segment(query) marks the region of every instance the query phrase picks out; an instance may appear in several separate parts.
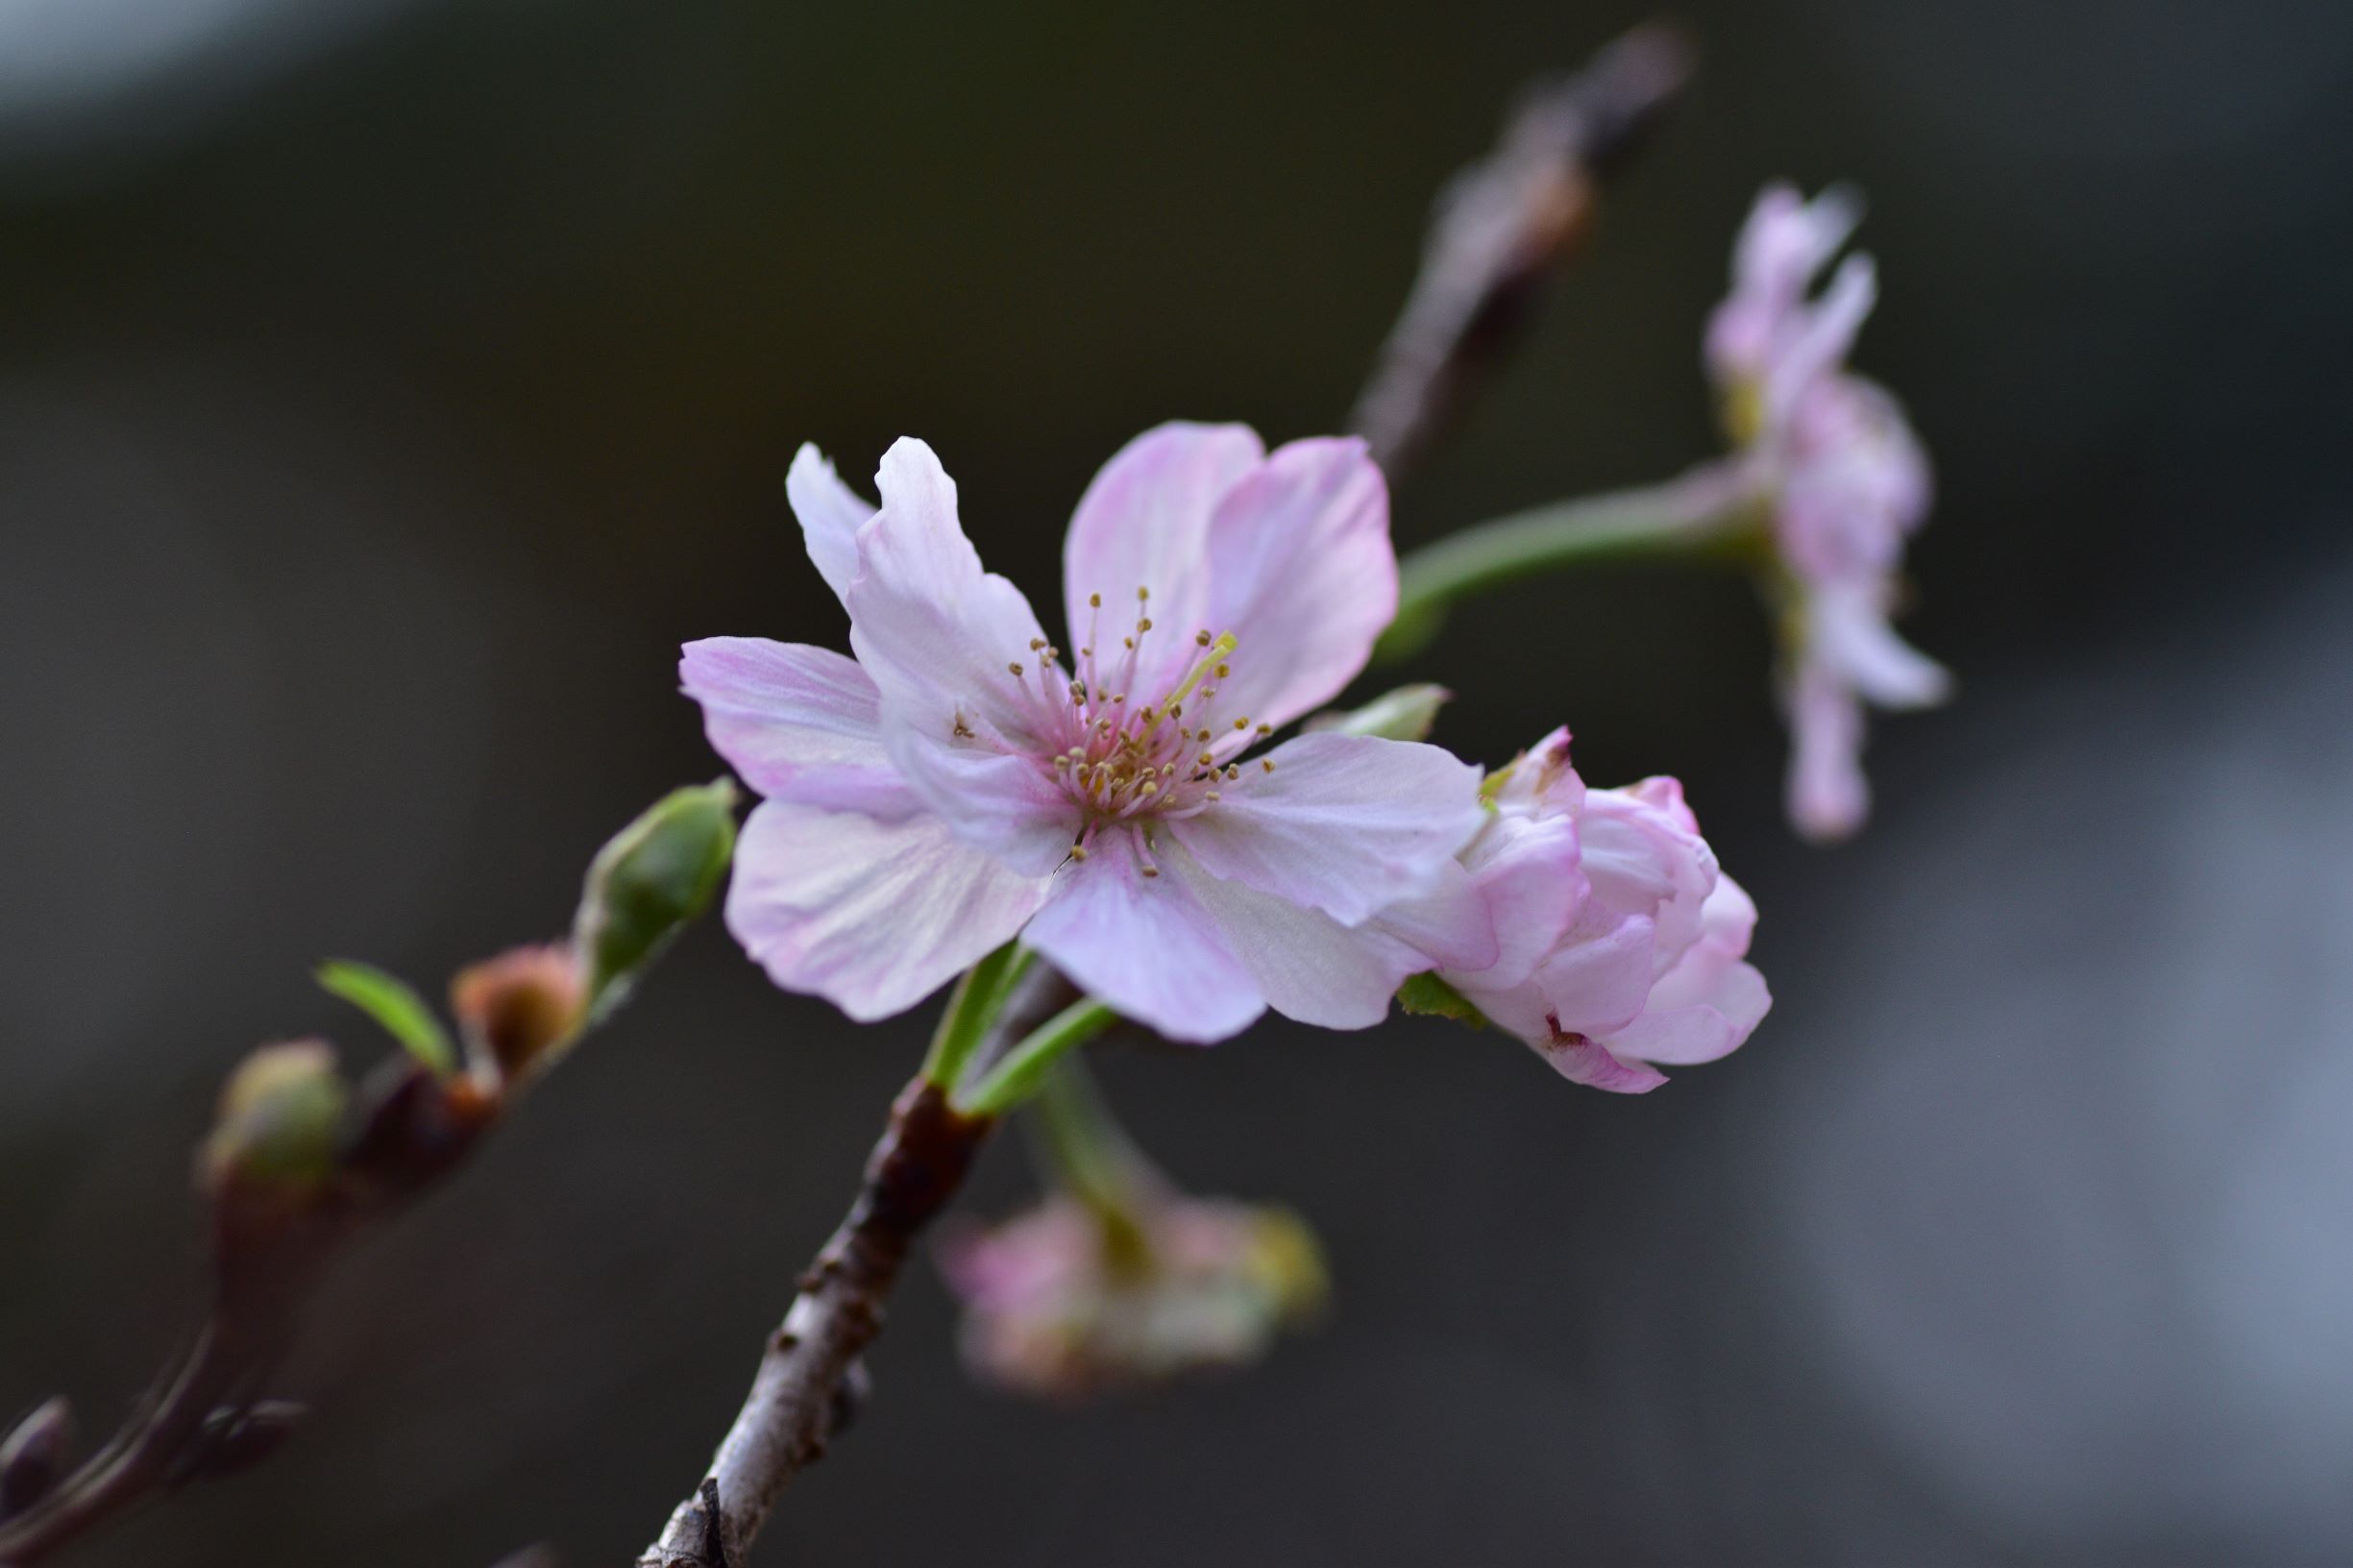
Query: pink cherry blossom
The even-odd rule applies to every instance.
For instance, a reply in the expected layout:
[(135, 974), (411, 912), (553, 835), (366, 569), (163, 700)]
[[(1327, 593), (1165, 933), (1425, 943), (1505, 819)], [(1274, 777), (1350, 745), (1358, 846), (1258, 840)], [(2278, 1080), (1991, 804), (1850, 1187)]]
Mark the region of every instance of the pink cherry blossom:
[(1107, 1213), (1066, 1193), (993, 1229), (951, 1232), (942, 1248), (943, 1271), (966, 1304), (961, 1337), (966, 1361), (978, 1375), (1023, 1393), (1063, 1400), (1245, 1363), (1263, 1354), (1280, 1331), (1311, 1317), (1324, 1298), (1324, 1277), (1314, 1238), (1302, 1222), (1286, 1211), (1187, 1197), (1156, 1188), (1131, 1210)]
[(1422, 901), (1390, 913), (1393, 923), (1440, 960), (1436, 974), (1489, 1020), (1527, 1041), (1571, 1081), (1619, 1092), (1645, 1092), (1666, 1081), (1654, 1065), (1689, 1066), (1719, 1059), (1743, 1043), (1771, 1006), (1764, 979), (1745, 959), (1757, 914), (1744, 891), (1721, 870), (1674, 778), (1654, 777), (1621, 790), (1588, 790), (1570, 764), (1568, 732), (1555, 730), (1489, 783), (1495, 814), (1460, 856), (1501, 940), (1494, 962), (1466, 966), (1445, 950), (1450, 916)]
[(1800, 830), (1819, 839), (1840, 838), (1859, 827), (1868, 812), (1869, 789), (1860, 765), (1866, 701), (1884, 708), (1916, 708), (1942, 700), (1949, 685), (1943, 670), (1900, 640), (1888, 620), (1898, 604), (1903, 543), (1925, 520), (1933, 491), (1928, 460), (1895, 397), (1844, 363), (1876, 298), (1875, 273), (1868, 257), (1849, 256), (1818, 297), (1811, 285), (1851, 233), (1859, 212), (1851, 197), (1835, 190), (1804, 203), (1791, 186), (1776, 184), (1762, 193), (1735, 247), (1732, 289), (1710, 322), (1705, 350), (1731, 429), (1770, 502), (1787, 649), (1782, 696), (1794, 736), (1787, 806)]
[(1226, 1039), (1269, 1007), (1304, 1021), (1348, 1029), (1379, 1021), (1398, 982), (1428, 960), (1366, 922), (1399, 898), (1464, 896), (1454, 852), (1479, 828), (1478, 772), (1433, 747), (1324, 732), (1254, 752), (1274, 731), (1336, 695), (1361, 667), (1396, 604), (1385, 485), (1359, 441), (1306, 439), (1267, 453), (1247, 428), (1168, 424), (1137, 438), (1106, 464), (1081, 500), (1065, 543), (1067, 655), (1012, 583), (984, 570), (959, 521), (955, 487), (926, 445), (901, 439), (879, 465), (880, 509), (868, 505), (808, 447), (795, 459), (787, 488), (814, 563), (850, 614), (852, 658), (813, 647), (725, 637), (687, 645), (681, 671), (714, 745), (765, 799), (746, 823), (725, 913), (731, 931), (779, 986), (823, 995), (861, 1020), (901, 1012), (1016, 934), (1118, 1012), (1183, 1041)]

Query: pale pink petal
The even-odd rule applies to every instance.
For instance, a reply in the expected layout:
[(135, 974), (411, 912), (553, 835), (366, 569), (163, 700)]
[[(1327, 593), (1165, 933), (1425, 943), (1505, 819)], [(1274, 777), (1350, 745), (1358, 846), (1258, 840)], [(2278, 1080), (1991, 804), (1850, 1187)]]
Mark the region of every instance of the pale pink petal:
[(1669, 1065), (1696, 1065), (1719, 1059), (1743, 1043), (1770, 1008), (1770, 993), (1760, 973), (1748, 963), (1709, 948), (1692, 952), (1669, 973), (1672, 989), (1663, 981), (1640, 1017), (1602, 1038), (1604, 1043), (1620, 1058)]
[(1065, 544), (1065, 593), (1071, 651), (1095, 639), (1097, 668), (1107, 675), (1115, 668), (1115, 655), (1140, 614), (1136, 590), (1147, 587), (1151, 596), (1140, 611), (1154, 619), (1154, 632), (1142, 638), (1133, 689), (1146, 700), (1176, 685), (1198, 653), (1191, 634), (1205, 625), (1209, 600), (1208, 540), (1212, 516), (1223, 497), (1262, 460), (1265, 452), (1256, 433), (1244, 426), (1170, 423), (1134, 438), (1100, 470), (1076, 507)]
[(965, 841), (1006, 857), (1026, 873), (1048, 871), (1076, 835), (1078, 811), (1051, 780), (1042, 759), (1048, 754), (1046, 702), (1038, 667), (1042, 635), (1026, 600), (1005, 578), (984, 572), (957, 519), (954, 487), (927, 446), (902, 439), (886, 453), (878, 477), (884, 506), (859, 533), (860, 569), (846, 595), (853, 649), (880, 693), (885, 742), (894, 764), (920, 798)]
[(1035, 676), (1041, 627), (1026, 600), (1009, 580), (986, 572), (958, 522), (955, 487), (927, 445), (902, 438), (886, 453), (877, 474), (884, 505), (858, 533), (859, 571), (846, 594), (853, 649), (880, 691), (888, 721), (903, 721), (941, 744), (960, 743), (954, 733), (959, 720), (979, 738), (1042, 753), (1038, 732), (1044, 702)]
[(1535, 820), (1498, 819), (1483, 832), (1465, 860), (1479, 893), (1490, 913), (1497, 936), (1497, 959), (1480, 974), (1483, 985), (1515, 987), (1527, 979), (1569, 929), (1590, 888), (1581, 868), (1576, 821), (1565, 816)]
[(1681, 796), (1679, 784), (1670, 778), (1654, 778), (1628, 790), (1589, 791), (1580, 821), (1581, 863), (1599, 903), (1615, 910), (1651, 916), (1654, 922), (1654, 960), (1658, 973), (1699, 939), (1705, 902), (1718, 879), (1717, 862)]
[(1398, 570), (1389, 537), (1388, 499), (1385, 480), (1359, 439), (1327, 438), (1287, 443), (1237, 484), (1218, 505), (1209, 531), (1210, 597), (1200, 629), (1236, 635), (1230, 676), (1218, 680), (1217, 712), (1279, 727), (1333, 698), (1364, 665), (1374, 641), (1395, 616)]
[(1568, 728), (1558, 726), (1512, 761), (1491, 792), (1495, 808), (1505, 816), (1573, 816), (1582, 808), (1585, 787), (1570, 763), (1571, 738)]
[(1811, 385), (1845, 362), (1877, 297), (1875, 267), (1870, 257), (1854, 255), (1843, 261), (1821, 299), (1808, 306), (1785, 343), (1777, 346), (1767, 370), (1763, 396), (1765, 417), (1769, 428), (1778, 428), (1794, 415)]
[[(1649, 919), (1637, 916), (1613, 919), (1588, 905), (1564, 942), (1536, 970), (1532, 982), (1548, 1015), (1562, 1031), (1597, 1036), (1613, 1032), (1641, 1015), (1654, 977), (1654, 926)], [(1525, 1034), (1525, 1019), (1497, 1020)]]
[(1573, 1082), (1612, 1092), (1643, 1093), (1664, 1085), (1665, 1076), (1640, 1063), (1622, 1061), (1599, 1042), (1573, 1034), (1565, 1039), (1531, 1041), (1534, 1049), (1563, 1076)]
[(1171, 1040), (1198, 1043), (1215, 1042), (1242, 1031), (1266, 1006), (1253, 975), (1231, 947), (1221, 928), (1177, 876), (1145, 876), (1131, 829), (1098, 833), (1085, 861), (1074, 860), (1057, 873), (1051, 894), (1025, 930), (1024, 942), (1046, 957), (1090, 994)]
[(1815, 640), (1820, 657), (1836, 668), (1866, 698), (1883, 708), (1914, 708), (1937, 704), (1949, 695), (1950, 682), (1947, 671), (1907, 644), (1893, 630), (1869, 589), (1840, 587), (1818, 590), (1809, 600), (1808, 635)]
[(1431, 746), (1326, 732), (1300, 736), (1270, 753), (1271, 771), (1245, 761), (1243, 776), (1221, 790), (1223, 799), (1196, 816), (1171, 821), (1170, 830), (1213, 875), (1238, 880), (1292, 903), (1323, 910), (1345, 924), (1358, 925), (1391, 903), (1426, 893), (1483, 821), (1479, 770)]
[(1018, 932), (1046, 893), (1044, 879), (1016, 875), (991, 857), (959, 844), (937, 818), (921, 814), (895, 823), (772, 800), (758, 805), (745, 823), (725, 907), (726, 923), (740, 943), (780, 988), (822, 995), (860, 1022), (905, 1011)]
[(1861, 826), (1869, 812), (1870, 789), (1860, 765), (1863, 717), (1859, 698), (1838, 674), (1811, 657), (1802, 660), (1788, 702), (1792, 748), (1786, 790), (1788, 811), (1793, 823), (1808, 838), (1825, 842), (1847, 838)]
[(1491, 907), (1488, 893), (1464, 866), (1457, 862), (1443, 873), (1433, 892), (1387, 906), (1361, 929), (1383, 931), (1404, 942), (1428, 960), (1424, 968), (1483, 972), (1493, 968), (1502, 955), (1496, 910)]
[(1225, 943), (1250, 972), (1257, 992), (1277, 1012), (1303, 1022), (1334, 1030), (1370, 1027), (1386, 1017), (1393, 995), (1406, 976), (1430, 968), (1433, 961), (1412, 945), (1374, 924), (1351, 929), (1320, 913), (1211, 874), (1179, 845), (1164, 845), (1158, 858), (1165, 881), (1173, 877), (1188, 888), (1223, 933)]
[(814, 445), (804, 443), (797, 453), (786, 479), (787, 498), (803, 530), (805, 547), (824, 581), (845, 600), (858, 563), (856, 533), (876, 509), (847, 487)]
[(680, 665), (683, 689), (703, 708), (706, 733), (712, 745), (751, 789), (766, 796), (895, 821), (922, 808), (888, 758), (881, 735), (878, 698), (872, 682), (852, 659), (828, 649), (751, 638), (711, 638), (685, 645)]

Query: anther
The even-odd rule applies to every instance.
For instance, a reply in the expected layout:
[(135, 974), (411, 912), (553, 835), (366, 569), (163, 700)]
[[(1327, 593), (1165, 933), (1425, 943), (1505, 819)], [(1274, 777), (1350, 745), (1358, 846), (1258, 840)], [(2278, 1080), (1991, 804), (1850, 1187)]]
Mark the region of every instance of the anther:
[(1020, 677), (1024, 673), (1024, 666), (1018, 662), (1011, 662), (1008, 666), (1010, 674), (1017, 677)]
[(1262, 723), (1256, 726), (1256, 734), (1262, 738), (1272, 734), (1272, 725)]
[(1238, 766), (1229, 764), (1225, 770), (1225, 776), (1228, 781), (1238, 781), (1239, 776), (1239, 771)]
[(1205, 768), (1213, 766), (1215, 760), (1213, 754), (1205, 751), (1198, 756), (1196, 765)]
[(1088, 858), (1089, 852), (1085, 846), (1074, 845), (1069, 853), (1069, 858), (1075, 861), (1084, 861)]
[(1028, 645), (1029, 649), (1034, 652), (1043, 649), (1048, 646), (1045, 639), (1042, 637), (1031, 640)]
[(1140, 869), (1141, 875), (1147, 878), (1157, 878), (1161, 873), (1157, 867), (1146, 866)]
[(1149, 617), (1141, 617), (1137, 624), (1138, 634), (1148, 633), (1153, 627), (1153, 624)]
[(1137, 590), (1137, 598), (1140, 602), (1149, 601), (1149, 590), (1147, 586), (1140, 585)]
[(1123, 638), (1123, 645), (1125, 649), (1132, 650), (1136, 648), (1136, 643), (1132, 637)]
[(1268, 759), (1262, 759), (1262, 768), (1264, 772), (1269, 773), (1275, 771), (1275, 766), (1272, 760)]
[(1249, 722), (1246, 717), (1238, 717), (1234, 722), (1234, 728), (1238, 731), (1243, 731), (1249, 728)]
[(1216, 802), (1221, 799), (1221, 796), (1219, 792), (1212, 790), (1205, 793), (1205, 798), (1211, 802)]
[(1220, 663), (1215, 668), (1214, 674), (1220, 679), (1229, 677), (1231, 673), (1229, 664)]
[(1211, 645), (1213, 639), (1212, 634), (1208, 629), (1204, 628), (1197, 631), (1195, 640), (1197, 645), (1205, 648)]
[(1090, 595), (1090, 606), (1093, 608), (1101, 608), (1102, 599), (1099, 593)]

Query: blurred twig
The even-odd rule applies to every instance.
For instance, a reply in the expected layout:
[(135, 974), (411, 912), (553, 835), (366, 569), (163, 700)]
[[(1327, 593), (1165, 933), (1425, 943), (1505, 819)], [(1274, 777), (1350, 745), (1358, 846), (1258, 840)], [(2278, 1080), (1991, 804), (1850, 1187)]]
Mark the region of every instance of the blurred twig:
[(1420, 272), (1350, 421), (1385, 470), (1395, 472), (1455, 418), (1466, 398), (1518, 334), (1550, 269), (1579, 247), (1593, 220), (1601, 183), (1637, 147), (1679, 93), (1691, 69), (1691, 52), (1681, 34), (1661, 23), (1631, 31), (1603, 50), (1580, 72), (1532, 86), (1509, 118), (1495, 151), (1455, 177), (1438, 197)]
[[(950, 1108), (944, 1090), (919, 1076), (903, 1090), (872, 1153), (853, 1205), (800, 1283), (797, 1294), (769, 1344), (748, 1394), (698, 1486), (675, 1509), (658, 1538), (637, 1560), (638, 1568), (738, 1568), (787, 1483), (822, 1455), (831, 1436), (846, 1427), (864, 1399), (864, 1374), (857, 1358), (881, 1331), (889, 1296), (918, 1236), (959, 1191), (976, 1153), (995, 1127), (994, 1117), (966, 1115)], [(983, 1065), (1054, 1015), (1073, 995), (1069, 983), (1041, 963), (1032, 969), (996, 1018), (976, 1058)]]
[(53, 1399), (0, 1441), (0, 1568), (26, 1568), (132, 1507), (193, 1481), (231, 1474), (268, 1457), (297, 1426), (299, 1408), (257, 1395), (291, 1338), (304, 1305), (350, 1241), (399, 1213), (445, 1179), (547, 1067), (577, 1042), (711, 895), (731, 853), (733, 791), (723, 784), (674, 793), (607, 845), (592, 868), (570, 942), (517, 949), (461, 972), (452, 989), (468, 1060), (462, 1065), (429, 1011), (399, 982), (349, 964), (321, 971), (331, 989), (364, 1007), (407, 1045), (355, 1087), (347, 1084), (325, 1041), (298, 1041), (257, 1049), (233, 1074), (196, 1168), (208, 1231), (211, 1292), (203, 1324), (107, 1443), (68, 1472), (66, 1406)]

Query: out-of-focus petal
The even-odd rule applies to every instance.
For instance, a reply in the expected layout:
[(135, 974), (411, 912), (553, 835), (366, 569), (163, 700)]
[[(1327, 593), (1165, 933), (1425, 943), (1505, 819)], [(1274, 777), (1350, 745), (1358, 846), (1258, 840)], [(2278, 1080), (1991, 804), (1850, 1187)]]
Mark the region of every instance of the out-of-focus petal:
[(1227, 493), (1213, 517), (1208, 537), (1210, 591), (1201, 627), (1237, 636), (1230, 675), (1219, 680), (1219, 710), (1279, 727), (1336, 696), (1364, 665), (1375, 640), (1395, 617), (1398, 588), (1385, 482), (1360, 439), (1321, 438), (1294, 442), (1278, 449)]
[(1045, 894), (1044, 879), (1016, 875), (992, 857), (958, 843), (937, 818), (922, 814), (891, 823), (770, 799), (756, 808), (744, 825), (725, 908), (726, 924), (749, 955), (784, 989), (820, 994), (861, 1022), (903, 1012), (1017, 933)]
[(1057, 874), (1051, 895), (1027, 928), (1024, 940), (1091, 994), (1171, 1040), (1207, 1044), (1241, 1032), (1266, 1006), (1254, 976), (1230, 945), (1221, 928), (1181, 878), (1166, 874), (1146, 875), (1130, 829), (1099, 833), (1086, 859), (1074, 860)]
[(1870, 804), (1869, 783), (1860, 766), (1863, 722), (1860, 700), (1852, 688), (1818, 659), (1802, 659), (1787, 704), (1792, 745), (1786, 790), (1788, 814), (1800, 832), (1819, 842), (1836, 841), (1853, 834), (1867, 818)]
[(1265, 455), (1260, 437), (1246, 426), (1170, 423), (1147, 431), (1127, 444), (1099, 471), (1077, 506), (1065, 544), (1066, 610), (1072, 653), (1095, 638), (1096, 667), (1107, 674), (1115, 667), (1115, 653), (1140, 615), (1137, 589), (1148, 587), (1151, 597), (1140, 611), (1155, 621), (1155, 634), (1142, 639), (1132, 686), (1144, 700), (1175, 685), (1198, 652), (1191, 634), (1208, 624), (1210, 523), (1219, 502)]
[(1444, 866), (1483, 824), (1479, 771), (1433, 746), (1327, 733), (1299, 736), (1270, 753), (1271, 770), (1248, 765), (1242, 777), (1223, 790), (1221, 801), (1196, 816), (1171, 821), (1168, 828), (1214, 876), (1235, 879), (1292, 903), (1322, 910), (1347, 925), (1359, 924), (1391, 903), (1431, 891)]
[(831, 463), (811, 444), (802, 444), (790, 466), (786, 483), (788, 500), (803, 530), (805, 548), (826, 584), (844, 600), (858, 565), (856, 536), (859, 529), (876, 510), (840, 479)]
[(685, 645), (680, 665), (683, 689), (703, 708), (706, 733), (713, 747), (751, 788), (766, 796), (896, 821), (921, 808), (888, 757), (881, 735), (878, 698), (872, 682), (852, 659), (828, 649), (752, 638), (711, 638)]
[(1884, 708), (1913, 708), (1935, 705), (1949, 696), (1950, 679), (1943, 668), (1906, 643), (1892, 629), (1870, 589), (1835, 587), (1816, 591), (1808, 601), (1808, 634), (1817, 644), (1819, 657), (1836, 668), (1866, 698)]

